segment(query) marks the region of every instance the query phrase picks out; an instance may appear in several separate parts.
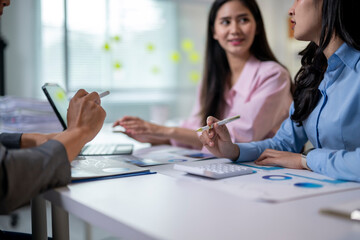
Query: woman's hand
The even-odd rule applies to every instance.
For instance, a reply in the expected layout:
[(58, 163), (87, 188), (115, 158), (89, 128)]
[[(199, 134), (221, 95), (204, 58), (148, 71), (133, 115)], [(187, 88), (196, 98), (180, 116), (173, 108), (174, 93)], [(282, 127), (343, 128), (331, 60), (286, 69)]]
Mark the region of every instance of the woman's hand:
[(226, 126), (224, 125), (219, 126), (216, 122), (220, 121), (213, 117), (207, 117), (207, 123), (209, 127), (214, 123), (214, 128), (207, 131), (203, 131), (199, 138), (203, 145), (213, 154), (218, 157), (228, 158), (232, 160), (236, 160), (239, 157), (240, 151), (238, 146), (232, 142), (229, 132)]
[(262, 165), (279, 166), (287, 168), (298, 169), (304, 169), (301, 162), (301, 154), (289, 152), (279, 151), (271, 149), (266, 149), (255, 162), (258, 165)]
[(121, 126), (125, 128), (125, 132), (124, 133), (130, 137), (140, 142), (144, 142), (157, 143), (162, 140), (166, 140), (167, 139), (166, 135), (167, 127), (162, 126), (158, 125), (145, 121), (140, 118), (131, 116), (126, 116), (114, 122), (113, 127), (117, 126)]

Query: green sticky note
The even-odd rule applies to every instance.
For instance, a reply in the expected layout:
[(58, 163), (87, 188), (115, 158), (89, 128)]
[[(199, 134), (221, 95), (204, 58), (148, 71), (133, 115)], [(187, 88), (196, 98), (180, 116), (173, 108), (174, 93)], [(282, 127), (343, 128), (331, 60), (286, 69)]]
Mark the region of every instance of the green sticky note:
[(171, 54), (171, 56), (170, 57), (173, 62), (178, 63), (179, 62), (181, 57), (179, 52), (175, 51)]
[(151, 43), (147, 44), (146, 48), (148, 52), (153, 52), (155, 49), (155, 45)]
[(200, 58), (200, 55), (196, 52), (194, 51), (190, 53), (188, 57), (189, 57), (189, 60), (190, 62), (195, 64), (199, 62)]
[(194, 44), (192, 40), (188, 39), (184, 39), (181, 44), (182, 48), (185, 52), (189, 52), (193, 50), (194, 46)]
[(198, 83), (200, 79), (200, 73), (197, 71), (191, 71), (189, 75), (190, 81), (194, 83)]
[(105, 51), (110, 51), (111, 49), (110, 44), (109, 43), (105, 43), (103, 47)]
[(120, 70), (122, 67), (122, 65), (120, 61), (116, 61), (114, 64), (114, 68), (117, 70)]

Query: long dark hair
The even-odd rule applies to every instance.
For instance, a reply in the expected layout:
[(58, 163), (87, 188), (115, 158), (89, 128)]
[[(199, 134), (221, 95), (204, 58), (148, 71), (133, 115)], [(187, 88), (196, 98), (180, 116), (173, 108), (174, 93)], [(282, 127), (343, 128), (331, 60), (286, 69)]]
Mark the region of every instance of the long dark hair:
[[(206, 53), (205, 61), (204, 74), (202, 85), (200, 101), (201, 107), (199, 114), (201, 116), (202, 124), (206, 124), (206, 120), (207, 116), (214, 116), (220, 118), (222, 113), (221, 108), (224, 103), (224, 95), (225, 89), (230, 80), (231, 72), (225, 51), (213, 37), (214, 33), (214, 26), (217, 13), (223, 4), (233, 0), (216, 0), (212, 5), (209, 15), (208, 21)], [(256, 35), (252, 45), (250, 51), (255, 57), (261, 61), (273, 61), (278, 62), (271, 50), (268, 43), (265, 31), (265, 28), (260, 10), (255, 0), (237, 0), (246, 6), (252, 14), (256, 22)]]
[(318, 46), (312, 41), (304, 50), (299, 53), (302, 57), (301, 62), (302, 66), (295, 77), (294, 108), (295, 108), (294, 112), (290, 118), (300, 126), (301, 126), (303, 121), (307, 118), (316, 106), (320, 98), (321, 94), (318, 88), (321, 81), (327, 68), (327, 60), (323, 52), (330, 42), (334, 34), (350, 46), (356, 49), (360, 50), (360, 32), (357, 24), (358, 20), (357, 15), (360, 8), (360, 0), (323, 0), (322, 13), (322, 27), (319, 44)]

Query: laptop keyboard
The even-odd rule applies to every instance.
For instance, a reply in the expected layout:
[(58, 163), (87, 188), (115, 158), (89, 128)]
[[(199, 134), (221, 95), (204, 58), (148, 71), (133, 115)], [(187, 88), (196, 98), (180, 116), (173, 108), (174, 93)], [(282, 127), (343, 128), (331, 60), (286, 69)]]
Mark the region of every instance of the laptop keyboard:
[(132, 145), (130, 144), (94, 144), (92, 145), (88, 145), (83, 148), (79, 155), (85, 156), (108, 155), (112, 155), (131, 154), (132, 152)]

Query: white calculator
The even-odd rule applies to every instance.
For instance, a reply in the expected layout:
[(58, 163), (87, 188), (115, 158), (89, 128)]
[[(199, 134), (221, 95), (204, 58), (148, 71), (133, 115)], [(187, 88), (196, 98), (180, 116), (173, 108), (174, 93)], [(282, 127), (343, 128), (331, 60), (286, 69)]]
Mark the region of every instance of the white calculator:
[(188, 173), (202, 176), (211, 178), (218, 179), (237, 176), (248, 174), (250, 174), (254, 172), (251, 168), (229, 163), (204, 163), (200, 165), (195, 165), (175, 164), (173, 169), (183, 171)]

